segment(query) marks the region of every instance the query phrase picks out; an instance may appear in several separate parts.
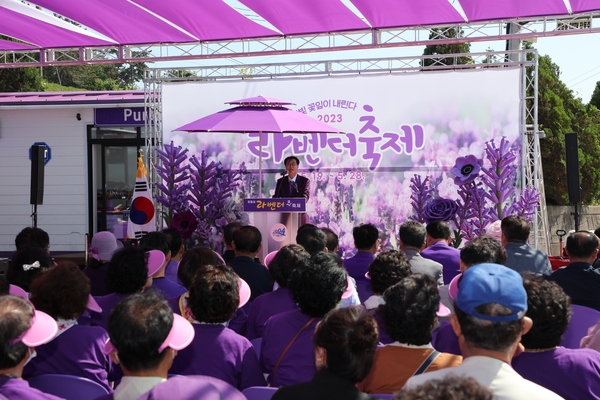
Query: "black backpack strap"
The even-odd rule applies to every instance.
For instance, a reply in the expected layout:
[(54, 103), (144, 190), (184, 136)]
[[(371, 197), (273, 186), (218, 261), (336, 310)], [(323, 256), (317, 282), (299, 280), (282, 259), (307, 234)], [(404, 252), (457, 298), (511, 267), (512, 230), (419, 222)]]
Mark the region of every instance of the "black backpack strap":
[(430, 365), (441, 353), (436, 350), (434, 350), (423, 362), (415, 372), (412, 376), (423, 374), (421, 373), (425, 372)]

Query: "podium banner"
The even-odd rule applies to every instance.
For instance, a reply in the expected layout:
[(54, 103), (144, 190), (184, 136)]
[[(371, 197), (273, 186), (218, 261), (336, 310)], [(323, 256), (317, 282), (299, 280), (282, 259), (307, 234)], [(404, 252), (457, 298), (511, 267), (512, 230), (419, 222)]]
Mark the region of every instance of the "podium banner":
[(278, 198), (274, 199), (270, 198), (254, 199), (243, 199), (243, 206), (244, 212), (306, 212), (306, 199), (301, 197), (299, 198)]

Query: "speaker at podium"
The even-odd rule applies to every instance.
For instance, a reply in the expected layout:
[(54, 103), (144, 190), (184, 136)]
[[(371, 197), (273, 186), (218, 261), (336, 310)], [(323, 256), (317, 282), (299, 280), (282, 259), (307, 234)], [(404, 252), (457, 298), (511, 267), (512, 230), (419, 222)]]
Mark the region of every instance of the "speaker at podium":
[(254, 213), (254, 224), (260, 231), (262, 235), (262, 246), (258, 256), (262, 262), (268, 253), (279, 250), (282, 247), (291, 244), (295, 244), (296, 234), (298, 229), (302, 224), (302, 217), (306, 210), (306, 199), (302, 197), (294, 198), (268, 198), (244, 199), (243, 207), (245, 212)]

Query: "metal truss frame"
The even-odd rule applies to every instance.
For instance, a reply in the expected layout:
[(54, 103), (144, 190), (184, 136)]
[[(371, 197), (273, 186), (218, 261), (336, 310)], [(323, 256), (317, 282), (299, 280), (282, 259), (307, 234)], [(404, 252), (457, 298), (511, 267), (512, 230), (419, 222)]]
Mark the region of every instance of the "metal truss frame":
[[(0, 51), (0, 68), (9, 68), (62, 65), (199, 60), (208, 59), (279, 55), (352, 50), (361, 50), (456, 43), (507, 40), (529, 40), (539, 37), (593, 33), (600, 33), (600, 27), (593, 27), (593, 19), (600, 16), (600, 11), (569, 15), (510, 19), (460, 24), (379, 29), (245, 39), (184, 43), (156, 43), (141, 45), (121, 45), (98, 47), (54, 48), (24, 51)], [(463, 36), (456, 38), (451, 32), (461, 31)], [(430, 40), (430, 35), (435, 30), (435, 38)], [(508, 25), (517, 29), (507, 29)]]
[[(151, 186), (155, 192), (157, 154), (154, 148), (162, 146), (162, 82), (238, 80), (255, 79), (306, 78), (316, 76), (341, 75), (354, 75), (372, 73), (398, 73), (436, 70), (521, 67), (521, 101), (520, 130), (522, 137), (522, 152), (521, 189), (528, 187), (536, 188), (540, 194), (540, 201), (534, 222), (534, 245), (547, 252), (551, 249), (547, 232), (548, 222), (544, 191), (539, 139), (543, 132), (538, 132), (538, 52), (534, 49), (499, 52), (468, 53), (460, 54), (388, 58), (285, 63), (187, 68), (160, 68), (146, 70), (145, 85), (145, 104), (148, 114), (146, 121), (146, 147), (150, 174), (149, 178)], [(441, 59), (471, 57), (473, 64), (451, 65), (442, 64)], [(429, 60), (431, 65), (423, 66), (425, 60)]]

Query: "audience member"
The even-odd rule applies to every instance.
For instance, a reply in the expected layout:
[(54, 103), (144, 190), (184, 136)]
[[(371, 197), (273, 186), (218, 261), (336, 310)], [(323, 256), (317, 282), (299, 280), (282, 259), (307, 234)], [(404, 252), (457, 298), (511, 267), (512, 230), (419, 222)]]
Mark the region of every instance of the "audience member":
[(460, 251), (452, 246), (452, 231), (448, 223), (440, 220), (432, 220), (426, 226), (426, 248), (421, 251), (421, 255), (425, 258), (438, 262), (443, 265), (443, 276), (444, 284), (449, 284), (452, 279), (460, 273)]
[(515, 271), (496, 264), (480, 264), (463, 272), (455, 304), (455, 313), (449, 318), (457, 335), (464, 359), (461, 365), (410, 377), (405, 388), (410, 389), (432, 379), (440, 379), (452, 374), (474, 378), (482, 385), (491, 389), (495, 399), (506, 400), (560, 399), (555, 393), (523, 378), (514, 371), (510, 365), (513, 356), (519, 347), (521, 336), (530, 330), (532, 323), (531, 319), (525, 316), (527, 309), (527, 295), (524, 289), (521, 276)]
[(31, 299), (36, 309), (46, 313), (56, 320), (58, 327), (58, 333), (52, 340), (36, 348), (37, 356), (25, 368), (22, 375), (26, 378), (46, 374), (60, 374), (82, 376), (100, 384), (112, 393), (108, 375), (112, 373), (112, 365), (108, 356), (103, 353), (104, 345), (108, 337), (106, 330), (100, 327), (94, 326), (78, 325), (77, 320), (84, 312), (90, 298), (90, 285), (89, 280), (76, 264), (69, 262), (61, 262), (31, 283)]
[(43, 230), (43, 229), (35, 227), (26, 227), (20, 231), (15, 238), (15, 245), (16, 251), (18, 251), (25, 247), (39, 247), (43, 249), (48, 253), (50, 248), (50, 242), (48, 233)]
[(339, 249), (339, 238), (337, 234), (331, 229), (327, 227), (320, 227), (321, 231), (326, 235), (326, 240), (327, 238), (326, 245), (327, 251), (333, 253), (337, 253)]
[(166, 228), (161, 231), (166, 234), (169, 240), (171, 258), (167, 264), (165, 270), (165, 278), (181, 286), (183, 285), (179, 280), (177, 274), (178, 267), (182, 257), (186, 250), (186, 246), (183, 242), (183, 238), (177, 229), (171, 228)]
[(306, 224), (301, 226), (298, 230), (296, 238), (296, 243), (300, 245), (311, 255), (322, 251), (326, 251), (327, 247), (327, 237), (323, 231), (315, 226), (310, 224)]
[[(471, 266), (483, 263), (488, 263), (503, 264), (506, 258), (506, 251), (499, 241), (488, 235), (481, 235), (468, 242), (460, 251), (459, 269), (461, 273)], [(449, 294), (449, 287), (454, 286), (460, 277), (454, 279), (453, 285), (447, 284), (439, 287), (440, 297), (443, 304), (450, 309), (453, 310), (453, 299)]]
[(165, 277), (166, 268), (171, 259), (171, 254), (169, 237), (164, 232), (150, 232), (143, 236), (140, 242), (140, 247), (146, 251), (155, 250), (161, 251), (165, 255), (165, 260), (163, 264), (152, 276), (152, 287), (163, 292), (163, 293), (167, 299), (178, 297), (187, 291), (183, 286), (182, 286), (170, 280)]
[[(114, 399), (136, 399), (141, 395), (160, 383), (166, 381), (169, 370), (177, 354), (191, 343), (194, 337), (194, 331), (190, 323), (180, 316), (173, 314), (161, 292), (154, 290), (149, 290), (144, 292), (132, 294), (115, 306), (110, 315), (108, 323), (108, 331), (110, 339), (105, 346), (105, 353), (110, 355), (113, 361), (121, 366), (124, 376), (115, 390)], [(107, 400), (112, 396), (105, 396)]]
[(112, 293), (108, 281), (108, 268), (110, 260), (115, 251), (123, 247), (122, 243), (118, 241), (112, 232), (106, 231), (102, 231), (95, 234), (92, 238), (90, 246), (88, 250), (88, 265), (83, 271), (90, 280), (92, 296), (102, 296)]
[(269, 269), (272, 275), (279, 287), (277, 290), (258, 296), (250, 306), (246, 323), (246, 327), (245, 336), (250, 340), (262, 337), (265, 323), (271, 316), (295, 309), (298, 307), (295, 302), (292, 292), (289, 288), (290, 278), (293, 272), (297, 268), (303, 268), (311, 257), (302, 246), (295, 244), (291, 244), (281, 248), (277, 253), (269, 265)]
[(547, 281), (542, 277), (529, 274), (524, 276), (524, 286), (527, 292), (528, 311), (526, 315), (532, 319), (534, 327), (522, 337), (521, 342), (525, 348), (524, 352), (512, 359), (512, 367), (523, 377), (549, 389), (566, 399), (600, 399), (600, 353), (590, 349), (570, 349), (559, 346), (571, 318), (570, 299), (556, 283)]
[(235, 253), (235, 258), (229, 264), (238, 275), (249, 284), (252, 293), (250, 301), (252, 301), (261, 294), (267, 293), (272, 291), (274, 282), (269, 270), (263, 265), (254, 261), (254, 259), (261, 248), (262, 236), (259, 230), (253, 226), (242, 226), (236, 232), (232, 243)]
[(399, 231), (400, 241), (400, 248), (406, 255), (411, 265), (412, 273), (424, 273), (433, 277), (440, 285), (444, 285), (443, 272), (443, 266), (439, 263), (421, 256), (420, 251), (425, 247), (426, 233), (426, 228), (420, 223), (416, 221), (406, 221), (401, 226)]
[(315, 327), (323, 316), (338, 305), (344, 292), (348, 285), (347, 273), (341, 265), (339, 256), (330, 253), (318, 252), (312, 256), (305, 267), (294, 269), (290, 281), (290, 288), (299, 309), (286, 312), (272, 316), (265, 325), (261, 349), (261, 363), (263, 372), (269, 374), (268, 381), (271, 386), (283, 386), (310, 381), (316, 372), (315, 363), (315, 357), (311, 340)]
[(261, 372), (257, 355), (249, 340), (231, 330), (226, 327), (227, 322), (233, 317), (239, 305), (240, 299), (238, 284), (239, 278), (228, 265), (207, 265), (198, 271), (191, 284), (189, 294), (188, 303), (191, 314), (195, 336), (190, 346), (180, 352), (178, 358), (173, 362), (172, 373), (182, 375), (206, 375), (218, 378), (241, 390), (251, 386), (265, 386), (265, 379)]
[[(600, 252), (592, 264), (593, 268), (596, 269), (600, 269)], [(600, 227), (594, 231), (594, 233), (596, 236), (596, 237), (600, 238)], [(562, 252), (562, 249), (561, 250)]]
[(223, 229), (223, 236), (222, 240), (225, 246), (225, 250), (222, 256), (225, 263), (229, 263), (231, 261), (235, 258), (235, 253), (233, 247), (233, 240), (236, 232), (242, 227), (242, 222), (235, 221), (226, 225)]
[(437, 283), (430, 276), (423, 274), (414, 274), (403, 279), (386, 290), (384, 294), (385, 304), (380, 307), (379, 311), (382, 315), (386, 331), (395, 342), (381, 347), (377, 351), (373, 368), (368, 376), (357, 386), (360, 390), (369, 393), (394, 393), (402, 388), (406, 382), (411, 376), (426, 372), (458, 365), (462, 362), (462, 357), (446, 353), (439, 353), (431, 346), (432, 331), (437, 319), (436, 313), (440, 305)]
[(343, 265), (350, 275), (358, 284), (369, 285), (369, 281), (365, 275), (369, 267), (379, 249), (380, 242), (378, 229), (372, 224), (362, 224), (362, 225), (354, 227), (352, 232), (357, 253), (352, 257), (344, 260)]
[(377, 343), (377, 326), (372, 316), (367, 313), (359, 306), (331, 310), (317, 326), (313, 338), (317, 372), (310, 382), (298, 384), (281, 388), (273, 395), (273, 400), (315, 399), (313, 400), (325, 399), (366, 400), (375, 398), (357, 390), (356, 384), (367, 376), (372, 367)]
[(9, 295), (0, 296), (0, 395), (8, 399), (47, 400), (59, 400), (59, 398), (30, 387), (27, 381), (21, 378), (24, 366), (37, 354), (35, 348), (53, 339), (58, 329), (55, 320), (43, 312), (35, 310), (28, 301), (20, 297)]
[(394, 400), (488, 400), (494, 399), (492, 392), (487, 388), (478, 383), (475, 379), (469, 377), (449, 375), (441, 379), (433, 379), (426, 382), (409, 390), (402, 390), (394, 396)]
[(547, 279), (555, 282), (562, 287), (566, 294), (570, 296), (573, 304), (589, 307), (600, 311), (600, 297), (598, 294), (600, 291), (600, 270), (594, 269), (592, 265), (598, 254), (599, 239), (595, 235), (586, 231), (581, 231), (571, 234), (567, 237), (565, 250), (570, 260), (570, 264), (553, 272)]
[(507, 252), (507, 258), (504, 265), (518, 272), (529, 272), (547, 275), (552, 272), (550, 262), (546, 254), (539, 250), (532, 248), (526, 243), (529, 237), (531, 229), (531, 225), (528, 220), (520, 216), (509, 216), (502, 219), (501, 225), (502, 235), (502, 244), (505, 248)]
[(6, 274), (6, 277), (9, 283), (20, 287), (28, 293), (30, 290), (30, 285), (33, 280), (41, 275), (52, 267), (53, 262), (45, 248), (39, 247), (30, 247), (24, 246), (13, 255)]
[(368, 273), (373, 294), (364, 303), (365, 307), (369, 310), (377, 309), (380, 305), (385, 304), (383, 294), (385, 290), (399, 282), (406, 277), (412, 274), (411, 266), (406, 256), (402, 251), (396, 250), (388, 250), (378, 254), (371, 263), (368, 268)]
[(219, 379), (208, 376), (174, 376), (165, 381), (155, 386), (149, 391), (140, 396), (135, 400), (153, 400), (166, 399), (189, 400), (247, 400), (246, 396), (234, 387), (227, 383)]
[(158, 250), (154, 250), (147, 252), (139, 247), (126, 247), (114, 253), (111, 259), (108, 271), (108, 276), (109, 284), (113, 293), (105, 296), (96, 297), (96, 300), (102, 309), (102, 313), (93, 313), (91, 317), (91, 324), (107, 328), (109, 315), (113, 307), (118, 303), (132, 294), (140, 292), (152, 285), (152, 274), (156, 272), (164, 263), (164, 254)]

